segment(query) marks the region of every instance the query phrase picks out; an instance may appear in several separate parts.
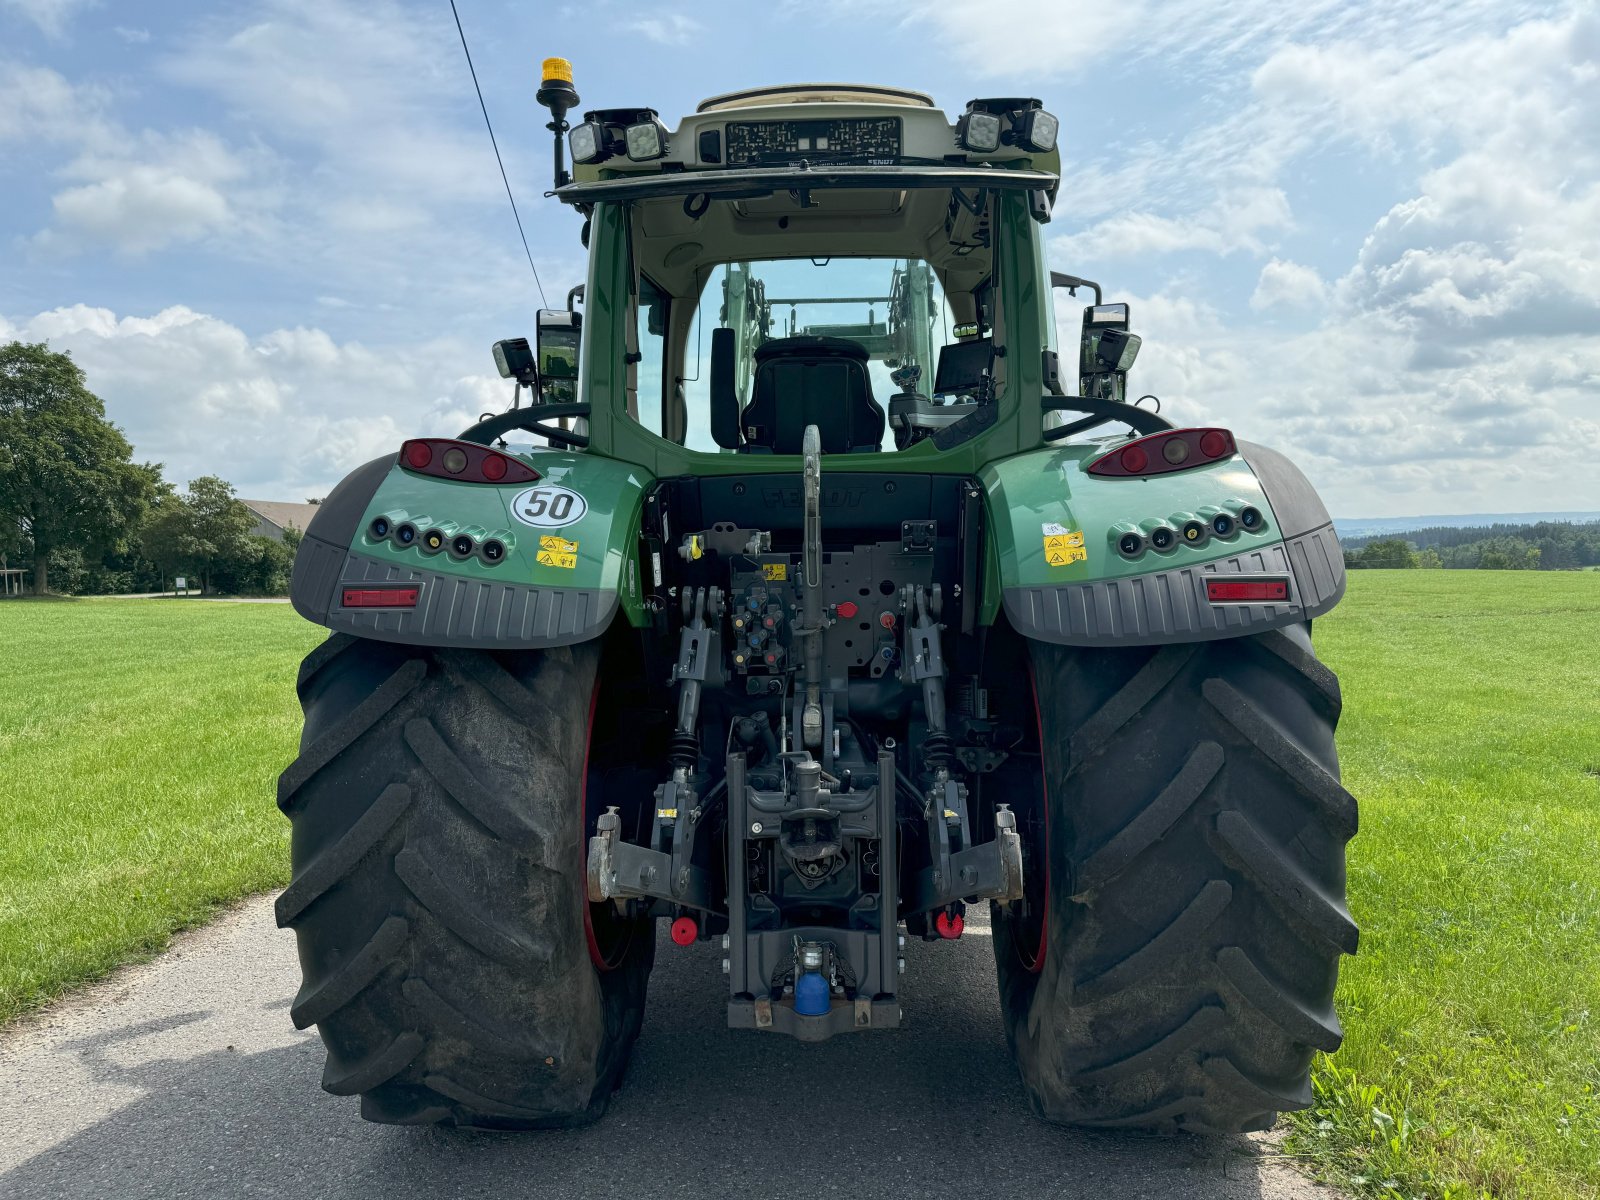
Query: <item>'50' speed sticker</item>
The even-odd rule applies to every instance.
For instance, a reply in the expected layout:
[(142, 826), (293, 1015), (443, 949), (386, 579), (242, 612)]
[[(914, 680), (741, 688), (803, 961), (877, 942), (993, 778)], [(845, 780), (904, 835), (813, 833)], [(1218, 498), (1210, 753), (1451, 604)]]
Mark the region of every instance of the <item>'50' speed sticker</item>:
[(579, 521), (586, 513), (588, 507), (583, 497), (576, 492), (560, 486), (544, 485), (524, 490), (513, 499), (510, 506), (511, 515), (520, 522), (534, 527), (547, 528), (563, 527)]

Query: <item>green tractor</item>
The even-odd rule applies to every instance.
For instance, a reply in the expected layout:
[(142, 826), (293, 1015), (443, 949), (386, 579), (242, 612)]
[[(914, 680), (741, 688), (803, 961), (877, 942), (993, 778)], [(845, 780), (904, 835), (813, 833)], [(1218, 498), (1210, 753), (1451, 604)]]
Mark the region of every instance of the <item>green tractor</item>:
[[(1048, 270), (1043, 236), (1061, 185), (1056, 119), (1031, 98), (974, 99), (953, 123), (921, 93), (871, 86), (799, 85), (718, 96), (669, 130), (648, 107), (566, 114), (579, 102), (566, 63), (551, 59), (540, 94), (556, 134), (556, 197), (580, 217), (589, 273), (561, 311), (540, 311), (535, 336), (494, 345), (512, 404), (453, 437), (420, 436), (350, 474), (321, 505), (295, 560), (291, 597), (301, 615), (334, 631), (301, 667), (302, 753), (281, 777), (279, 803), (292, 822), (293, 878), (276, 911), (296, 931), (304, 980), (291, 1016), (327, 1044), (326, 1090), (359, 1097), (369, 1120), (511, 1129), (578, 1125), (602, 1114), (638, 1035), (654, 956), (699, 942), (720, 950), (730, 1027), (810, 1041), (892, 1031), (903, 1021), (905, 942), (960, 939), (972, 906), (987, 902), (1003, 1019), (1025, 1090), (1044, 1120), (1090, 1126), (1226, 1131), (1257, 1129), (1308, 1103), (1311, 1055), (1340, 1044), (1332, 1002), (1339, 959), (1357, 948), (1343, 888), (1357, 805), (1340, 784), (1334, 742), (1341, 692), (1311, 648), (1310, 627), (1344, 592), (1342, 556), (1325, 506), (1289, 460), (1220, 428), (1177, 428), (1125, 390), (1140, 340), (1096, 283)], [(1077, 344), (1058, 349), (1057, 305), (1087, 289)]]

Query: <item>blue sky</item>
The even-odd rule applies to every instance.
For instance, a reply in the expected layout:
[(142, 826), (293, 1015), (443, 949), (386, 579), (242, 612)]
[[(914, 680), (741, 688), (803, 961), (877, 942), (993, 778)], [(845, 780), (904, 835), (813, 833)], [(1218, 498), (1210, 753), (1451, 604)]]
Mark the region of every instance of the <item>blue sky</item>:
[[(1131, 304), (1146, 346), (1134, 380), (1187, 422), (1213, 421), (1294, 454), (1341, 516), (1600, 508), (1600, 15), (1594, 5), (1391, 0), (1387, 3), (1014, 0), (1003, 6), (950, 5), (942, 0), (783, 0), (767, 5), (458, 1), (547, 295), (555, 302), (582, 276), (577, 220), (544, 197), (550, 145), (533, 95), (542, 56), (569, 56), (586, 106), (652, 105), (672, 124), (706, 94), (801, 78), (885, 82), (926, 89), (953, 115), (971, 95), (1036, 94), (1063, 118), (1064, 186), (1049, 233), (1053, 266), (1099, 279)], [(0, 0), (0, 333), (71, 349), (142, 457), (163, 462), (174, 481), (219, 472), (252, 497), (320, 495), (348, 469), (416, 433), (448, 433), (506, 399), (486, 352), (493, 338), (530, 331), (538, 300), (504, 197), (446, 1), (243, 0), (202, 4), (64, 0)]]

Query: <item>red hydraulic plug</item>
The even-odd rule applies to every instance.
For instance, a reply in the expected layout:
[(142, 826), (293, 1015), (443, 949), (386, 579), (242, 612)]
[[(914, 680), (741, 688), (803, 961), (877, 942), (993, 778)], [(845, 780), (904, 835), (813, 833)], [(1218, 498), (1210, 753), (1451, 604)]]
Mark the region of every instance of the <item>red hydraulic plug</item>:
[(960, 939), (964, 930), (964, 917), (960, 914), (951, 914), (947, 912), (939, 912), (935, 920), (935, 928), (941, 938), (948, 940)]
[(670, 928), (670, 935), (674, 943), (679, 946), (687, 946), (693, 943), (698, 936), (698, 927), (696, 921), (691, 916), (682, 916), (673, 921)]

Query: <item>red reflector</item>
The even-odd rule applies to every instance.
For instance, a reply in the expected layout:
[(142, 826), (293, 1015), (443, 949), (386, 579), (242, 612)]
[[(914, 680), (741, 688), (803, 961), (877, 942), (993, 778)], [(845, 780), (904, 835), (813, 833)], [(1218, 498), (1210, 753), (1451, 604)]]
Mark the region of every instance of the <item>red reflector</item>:
[(944, 912), (940, 912), (935, 919), (935, 927), (940, 937), (950, 941), (960, 938), (964, 930), (964, 918), (958, 914), (954, 915)]
[(483, 476), (491, 482), (497, 482), (504, 478), (507, 472), (508, 460), (496, 453), (490, 453), (484, 457), (481, 467)]
[(410, 440), (405, 443), (402, 449), (403, 456), (407, 465), (413, 469), (420, 470), (429, 466), (433, 457), (432, 448), (426, 440)]
[(845, 619), (852, 619), (856, 617), (858, 612), (858, 607), (854, 602), (848, 601), (844, 601), (836, 604), (836, 612), (839, 617)]
[(694, 942), (698, 935), (698, 929), (696, 921), (692, 917), (682, 916), (673, 921), (670, 928), (670, 934), (674, 943), (679, 946), (687, 946)]
[(1222, 457), (1232, 452), (1232, 440), (1224, 431), (1217, 429), (1210, 429), (1202, 435), (1200, 441), (1200, 449), (1205, 456), (1213, 459)]
[(1225, 602), (1286, 602), (1289, 598), (1288, 580), (1282, 578), (1251, 580), (1207, 579), (1207, 599), (1212, 603)]
[(342, 603), (344, 607), (401, 608), (412, 608), (416, 606), (419, 594), (419, 587), (371, 589), (351, 588), (344, 589)]
[(1120, 461), (1124, 470), (1131, 474), (1136, 474), (1144, 470), (1148, 464), (1148, 456), (1145, 450), (1136, 444), (1126, 448), (1121, 452)]

